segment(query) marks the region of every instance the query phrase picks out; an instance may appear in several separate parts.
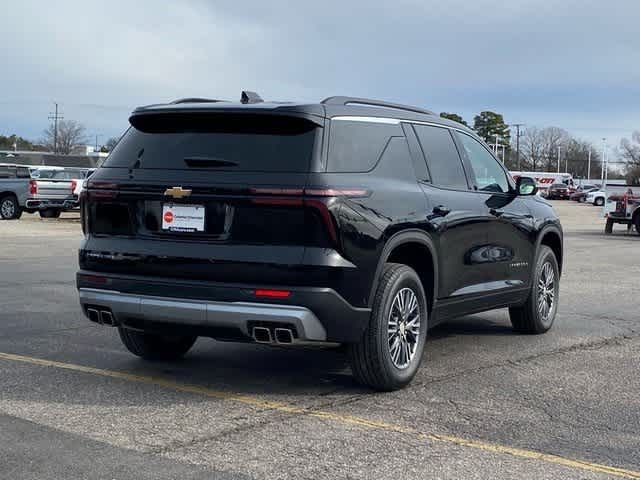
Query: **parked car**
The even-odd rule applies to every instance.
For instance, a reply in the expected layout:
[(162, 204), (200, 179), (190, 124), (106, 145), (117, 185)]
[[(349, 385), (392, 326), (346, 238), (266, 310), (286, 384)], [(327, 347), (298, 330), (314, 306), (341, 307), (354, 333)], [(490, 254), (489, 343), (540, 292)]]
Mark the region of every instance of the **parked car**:
[(590, 203), (596, 206), (604, 206), (607, 194), (605, 190), (597, 189), (591, 191), (587, 193), (586, 200), (587, 203)]
[(77, 283), (83, 313), (92, 321), (117, 328), (123, 344), (134, 354), (147, 359), (173, 360), (185, 354), (200, 335), (220, 340), (279, 345), (345, 345), (355, 377), (361, 383), (380, 390), (393, 390), (409, 384), (422, 361), (428, 328), (453, 317), (508, 306), (512, 324), (517, 332), (539, 334), (551, 329), (556, 313), (563, 254), (562, 228), (551, 206), (537, 196), (534, 179), (521, 176), (516, 183), (474, 131), (420, 108), (358, 98), (331, 97), (319, 103), (264, 103), (253, 93), (243, 92), (241, 103), (196, 99), (138, 108), (130, 116), (131, 127), (88, 183), (81, 210), (84, 236), (80, 249)]
[(548, 188), (546, 196), (547, 199), (567, 199), (570, 197), (570, 193), (569, 189), (567, 185), (562, 183), (554, 183)]
[(26, 206), (26, 202), (29, 195), (30, 177), (30, 173), (27, 167), (5, 164), (7, 165), (0, 165), (0, 218), (7, 220), (20, 218)]
[(79, 169), (53, 168), (46, 167), (33, 172), (34, 181), (31, 186), (30, 197), (26, 203), (27, 208), (31, 210), (38, 211), (41, 217), (46, 218), (55, 218), (59, 217), (62, 211), (70, 210), (79, 206), (79, 198), (75, 191), (78, 187), (83, 182), (86, 175), (86, 170)]
[(581, 187), (578, 187), (576, 191), (570, 195), (570, 199), (581, 203), (585, 202), (588, 193), (598, 190), (598, 187), (591, 185), (585, 185)]

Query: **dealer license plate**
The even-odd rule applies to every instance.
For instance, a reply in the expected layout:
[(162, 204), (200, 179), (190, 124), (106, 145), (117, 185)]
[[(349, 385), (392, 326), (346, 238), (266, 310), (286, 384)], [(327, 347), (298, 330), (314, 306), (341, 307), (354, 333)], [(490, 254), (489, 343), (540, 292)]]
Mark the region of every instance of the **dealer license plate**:
[(202, 205), (196, 205), (174, 204), (163, 204), (162, 213), (162, 229), (166, 231), (179, 232), (204, 232), (205, 228), (205, 207)]

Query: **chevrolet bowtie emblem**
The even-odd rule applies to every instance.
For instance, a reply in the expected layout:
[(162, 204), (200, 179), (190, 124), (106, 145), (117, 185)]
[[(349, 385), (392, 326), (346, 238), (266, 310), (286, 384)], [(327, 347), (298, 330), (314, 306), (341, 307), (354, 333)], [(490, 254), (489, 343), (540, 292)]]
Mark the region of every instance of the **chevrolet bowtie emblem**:
[(180, 186), (176, 186), (178, 187), (174, 187), (166, 189), (164, 193), (165, 196), (170, 196), (177, 199), (190, 196), (192, 192), (192, 190), (188, 189), (184, 189)]

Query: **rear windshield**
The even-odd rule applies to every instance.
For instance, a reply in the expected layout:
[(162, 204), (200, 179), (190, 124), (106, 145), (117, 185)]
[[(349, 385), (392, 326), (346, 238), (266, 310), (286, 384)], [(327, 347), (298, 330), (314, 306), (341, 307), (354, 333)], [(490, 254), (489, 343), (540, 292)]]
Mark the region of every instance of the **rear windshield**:
[(80, 179), (84, 178), (82, 171), (76, 170), (39, 170), (37, 174), (33, 178), (44, 179), (67, 180), (76, 179)]
[(106, 160), (103, 167), (119, 167), (149, 169), (200, 169), (261, 172), (305, 172), (309, 169), (318, 127), (306, 119), (269, 115), (235, 114), (164, 114), (160, 115), (142, 115), (131, 119), (131, 126)]

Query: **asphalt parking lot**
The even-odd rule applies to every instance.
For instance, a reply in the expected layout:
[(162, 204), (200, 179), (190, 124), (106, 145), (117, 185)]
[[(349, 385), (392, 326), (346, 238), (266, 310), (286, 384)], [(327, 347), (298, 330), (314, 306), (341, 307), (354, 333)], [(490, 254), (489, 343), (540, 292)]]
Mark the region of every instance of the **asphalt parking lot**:
[(220, 343), (202, 338), (184, 360), (176, 363), (147, 363), (125, 352), (114, 329), (90, 324), (80, 312), (74, 282), (81, 225), (70, 214), (59, 220), (43, 220), (27, 214), (21, 220), (0, 222), (0, 479), (85, 478), (221, 478), (397, 479), (402, 478), (566, 478), (571, 479), (640, 478), (640, 237), (617, 225), (612, 236), (605, 236), (598, 208), (565, 201), (553, 203), (564, 222), (566, 254), (558, 316), (553, 330), (542, 337), (513, 334), (505, 310), (458, 319), (430, 331), (423, 367), (411, 386), (400, 392), (379, 394), (357, 387), (340, 351), (307, 351)]

